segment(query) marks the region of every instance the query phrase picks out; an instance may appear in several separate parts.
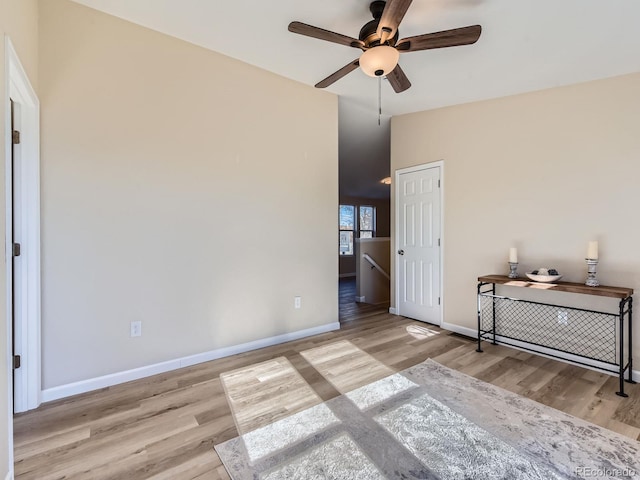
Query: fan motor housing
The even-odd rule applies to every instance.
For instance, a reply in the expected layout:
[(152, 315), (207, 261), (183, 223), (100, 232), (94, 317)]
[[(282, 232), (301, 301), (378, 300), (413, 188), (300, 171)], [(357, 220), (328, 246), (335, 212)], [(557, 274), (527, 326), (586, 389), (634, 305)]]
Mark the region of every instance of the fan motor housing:
[[(370, 10), (374, 19), (365, 24), (361, 29), (359, 35), (359, 39), (364, 42), (366, 47), (372, 47), (380, 44), (380, 39), (377, 34), (378, 25), (386, 4), (386, 2), (381, 0), (375, 0), (370, 5)], [(386, 43), (391, 46), (395, 45), (399, 37), (399, 31), (396, 31), (394, 37), (388, 39)]]

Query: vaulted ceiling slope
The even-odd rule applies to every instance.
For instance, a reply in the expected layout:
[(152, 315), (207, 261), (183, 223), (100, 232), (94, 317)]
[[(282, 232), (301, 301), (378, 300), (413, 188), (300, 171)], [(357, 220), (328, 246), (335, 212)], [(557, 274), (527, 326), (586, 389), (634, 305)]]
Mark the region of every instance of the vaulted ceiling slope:
[[(640, 2), (632, 0), (414, 0), (400, 26), (400, 38), (480, 23), (483, 28), (479, 41), (473, 45), (402, 54), (399, 62), (414, 86), (405, 92), (396, 95), (386, 81), (383, 85), (383, 106), (385, 114), (394, 115), (548, 88), (640, 71)], [(325, 0), (318, 2), (291, 0), (264, 1), (240, 0), (221, 2), (206, 0), (76, 0), (77, 2), (238, 59), (311, 86), (357, 57), (359, 50), (289, 33), (287, 29), (289, 22), (296, 20), (355, 37), (364, 23), (370, 20), (369, 0)], [(377, 103), (377, 81), (358, 71), (336, 82), (329, 90), (374, 111)]]
[[(389, 171), (389, 120), (390, 116), (572, 84), (640, 71), (640, 0), (413, 0), (400, 26), (400, 38), (478, 24), (483, 28), (477, 44), (401, 54), (399, 63), (412, 83), (412, 87), (397, 95), (386, 80), (382, 81), (382, 126), (377, 124), (378, 80), (367, 76), (358, 69), (326, 89), (340, 96), (340, 193), (345, 195), (388, 199), (389, 188), (378, 183)], [(361, 27), (372, 18), (369, 8), (370, 0), (332, 0), (312, 1), (290, 0), (235, 0), (228, 2), (205, 0), (73, 0), (87, 6), (226, 55), (311, 86), (358, 57), (360, 50), (290, 33), (287, 28), (291, 21), (299, 21), (356, 38)]]

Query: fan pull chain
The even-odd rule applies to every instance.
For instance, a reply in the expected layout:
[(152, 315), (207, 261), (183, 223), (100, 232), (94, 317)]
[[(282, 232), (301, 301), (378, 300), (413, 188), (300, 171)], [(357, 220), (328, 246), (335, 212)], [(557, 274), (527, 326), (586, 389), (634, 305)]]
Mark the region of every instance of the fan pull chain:
[(379, 76), (378, 79), (378, 124), (380, 127), (381, 123), (381, 115), (382, 111), (381, 106), (381, 88), (382, 76)]

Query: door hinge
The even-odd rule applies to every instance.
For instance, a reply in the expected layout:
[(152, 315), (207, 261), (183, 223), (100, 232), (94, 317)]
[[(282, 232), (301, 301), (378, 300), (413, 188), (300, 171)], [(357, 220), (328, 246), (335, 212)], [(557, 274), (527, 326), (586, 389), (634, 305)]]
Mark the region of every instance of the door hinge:
[(441, 303), (441, 297), (438, 297), (438, 305), (442, 304)]
[(441, 246), (441, 241), (439, 237), (438, 240), (438, 246)]
[(439, 189), (441, 185), (441, 182), (442, 181), (438, 180), (438, 184), (437, 185)]
[(20, 144), (20, 131), (14, 130), (13, 129), (12, 136), (12, 142), (15, 146), (16, 145)]
[(13, 246), (13, 256), (16, 257), (20, 256), (21, 254), (21, 245), (18, 243), (14, 243)]
[(20, 368), (21, 364), (21, 356), (19, 355), (14, 355), (13, 358), (13, 369), (17, 369)]

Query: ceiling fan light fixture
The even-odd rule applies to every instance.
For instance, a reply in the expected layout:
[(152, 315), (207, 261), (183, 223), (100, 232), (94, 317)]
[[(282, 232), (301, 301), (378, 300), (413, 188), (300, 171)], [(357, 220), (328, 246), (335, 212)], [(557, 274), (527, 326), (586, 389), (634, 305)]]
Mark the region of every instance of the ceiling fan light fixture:
[(372, 77), (386, 76), (394, 70), (398, 62), (400, 54), (395, 48), (387, 45), (381, 45), (370, 48), (361, 54), (359, 61), (359, 65), (364, 73)]

